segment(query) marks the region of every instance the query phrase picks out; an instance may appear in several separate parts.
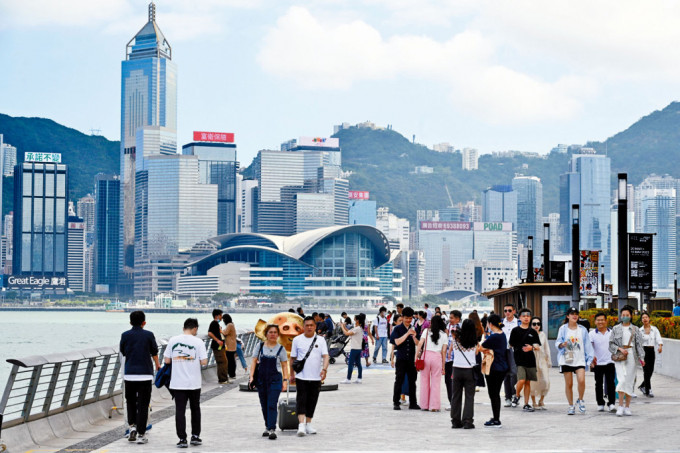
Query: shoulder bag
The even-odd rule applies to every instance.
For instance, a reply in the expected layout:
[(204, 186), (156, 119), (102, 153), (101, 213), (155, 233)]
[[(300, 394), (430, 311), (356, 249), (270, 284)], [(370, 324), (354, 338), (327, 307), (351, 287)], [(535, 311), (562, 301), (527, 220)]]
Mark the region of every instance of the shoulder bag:
[(481, 366), (481, 370), (484, 375), (489, 375), (491, 370), (491, 367), (495, 357), (494, 352), (493, 350), (488, 350), (490, 351), (484, 353)]
[[(611, 355), (611, 359), (616, 362), (623, 361), (627, 360), (627, 355), (617, 349), (617, 351)], [(633, 339), (635, 334), (635, 331), (631, 329), (631, 335), (627, 345), (626, 349), (630, 348)]]
[(257, 357), (258, 361), (257, 361), (253, 371), (253, 381), (248, 383), (248, 386), (250, 390), (255, 390), (257, 386), (257, 382), (259, 377), (259, 359), (263, 351), (264, 343), (263, 341), (259, 350)]
[[(427, 342), (427, 334), (425, 337), (425, 343), (422, 350), (420, 355), (419, 358), (417, 358), (415, 362), (415, 366), (417, 371), (422, 371), (425, 367), (425, 361), (423, 357), (425, 352), (426, 352)], [(429, 329), (427, 333), (429, 334)]]
[[(477, 384), (481, 381), (483, 382), (483, 377), (481, 373), (481, 366), (476, 364), (473, 366), (467, 358), (464, 352), (459, 348), (460, 351), (467, 363), (470, 365), (473, 372), (473, 378), (477, 386), (481, 386)], [(460, 348), (460, 343), (458, 343), (458, 344)]]
[(317, 335), (315, 335), (314, 339), (311, 344), (309, 349), (303, 359), (297, 359), (293, 361), (292, 366), (293, 369), (295, 373), (299, 373), (303, 371), (305, 363), (310, 354), (314, 347), (315, 343), (317, 339)]

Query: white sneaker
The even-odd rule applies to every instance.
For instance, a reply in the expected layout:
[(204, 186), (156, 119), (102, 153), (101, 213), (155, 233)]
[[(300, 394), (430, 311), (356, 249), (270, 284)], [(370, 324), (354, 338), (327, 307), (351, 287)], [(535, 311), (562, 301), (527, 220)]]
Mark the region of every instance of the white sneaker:
[(632, 398), (636, 398), (638, 397), (637, 394), (633, 393), (630, 395)]
[(615, 412), (617, 409), (615, 405), (613, 404), (609, 404), (608, 406), (608, 410), (611, 412)]
[(510, 399), (505, 399), (504, 407), (511, 407), (512, 403)]
[(619, 406), (616, 412), (616, 415), (619, 417), (623, 416), (624, 412), (624, 408), (621, 406)]
[(304, 423), (300, 423), (298, 427), (297, 434), (298, 437), (304, 437), (306, 434), (306, 424)]
[(445, 411), (449, 411), (451, 410), (451, 406), (446, 405), (448, 406), (445, 407)]
[(354, 380), (353, 383), (357, 384), (361, 384), (362, 383), (362, 379), (358, 378)]
[(598, 412), (604, 412), (605, 410), (605, 406), (603, 405), (598, 405)]
[(624, 407), (623, 410), (623, 415), (626, 416), (632, 416), (632, 413), (630, 407)]
[(148, 443), (148, 437), (145, 435), (138, 435), (136, 441), (137, 444), (144, 444)]
[(317, 434), (317, 431), (312, 427), (311, 423), (307, 423), (305, 426), (306, 432), (306, 434), (310, 435)]
[(353, 382), (348, 379), (345, 379), (339, 382), (341, 384), (350, 384)]

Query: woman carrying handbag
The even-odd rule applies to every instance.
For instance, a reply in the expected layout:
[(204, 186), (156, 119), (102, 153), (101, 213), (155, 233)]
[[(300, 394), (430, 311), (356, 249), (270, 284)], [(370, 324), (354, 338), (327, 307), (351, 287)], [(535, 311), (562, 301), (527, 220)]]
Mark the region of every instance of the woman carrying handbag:
[(644, 352), (642, 336), (639, 329), (631, 323), (633, 310), (631, 306), (625, 305), (620, 312), (620, 317), (621, 323), (614, 326), (610, 337), (609, 350), (612, 354), (612, 359), (615, 363), (616, 372), (618, 383), (616, 390), (619, 395), (619, 406), (616, 413), (617, 416), (632, 416), (630, 408), (631, 396), (634, 392), (636, 377), (636, 368), (639, 362), (644, 367)]
[(448, 343), (448, 339), (445, 333), (445, 325), (443, 319), (439, 316), (433, 316), (430, 327), (423, 330), (422, 337), (426, 341), (421, 341), (417, 348), (416, 357), (418, 357), (416, 368), (421, 370), (420, 403), (421, 409), (425, 411), (439, 412), (441, 407), (440, 394), (441, 379), (444, 372), (444, 365), (446, 357), (446, 348)]

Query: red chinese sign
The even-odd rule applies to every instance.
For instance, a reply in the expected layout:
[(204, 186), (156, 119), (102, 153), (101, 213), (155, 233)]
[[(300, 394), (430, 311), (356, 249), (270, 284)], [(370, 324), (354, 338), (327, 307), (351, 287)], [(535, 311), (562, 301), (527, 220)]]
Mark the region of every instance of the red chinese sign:
[(368, 200), (369, 198), (369, 191), (349, 191), (348, 194), (348, 198), (351, 200)]
[(194, 131), (193, 136), (194, 141), (218, 142), (227, 143), (234, 143), (234, 133), (214, 132)]
[(468, 231), (472, 229), (471, 226), (473, 225), (469, 222), (461, 222), (439, 221), (420, 221), (420, 230), (436, 230), (459, 231)]

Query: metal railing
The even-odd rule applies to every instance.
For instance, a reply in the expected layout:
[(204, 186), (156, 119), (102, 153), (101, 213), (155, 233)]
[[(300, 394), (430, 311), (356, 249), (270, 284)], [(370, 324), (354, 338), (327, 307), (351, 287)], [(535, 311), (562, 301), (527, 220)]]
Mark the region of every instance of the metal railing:
[[(117, 346), (74, 351), (61, 354), (54, 354), (6, 360), (13, 366), (0, 402), (0, 428), (4, 429), (90, 404), (120, 394), (122, 385), (121, 358)], [(252, 332), (239, 334), (244, 355), (250, 357), (260, 341)], [(210, 340), (206, 337), (200, 337), (205, 341), (208, 354), (208, 363), (204, 368), (215, 367), (215, 359), (209, 346)], [(159, 357), (162, 357), (168, 341), (161, 341), (159, 345)]]

